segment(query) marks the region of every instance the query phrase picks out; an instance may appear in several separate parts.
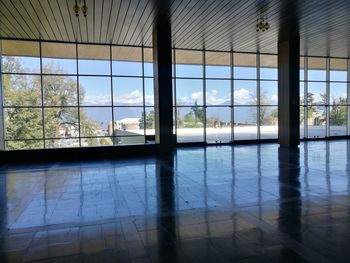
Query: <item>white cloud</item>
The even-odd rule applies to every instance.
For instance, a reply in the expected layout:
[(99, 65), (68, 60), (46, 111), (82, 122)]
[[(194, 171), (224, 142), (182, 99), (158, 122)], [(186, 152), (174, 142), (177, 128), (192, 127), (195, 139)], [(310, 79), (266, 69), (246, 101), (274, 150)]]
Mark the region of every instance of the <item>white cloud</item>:
[[(225, 104), (225, 103), (230, 101), (231, 99), (229, 93), (224, 96), (219, 96), (219, 92), (215, 89), (212, 89), (206, 93), (206, 101), (208, 105), (220, 105)], [(246, 89), (242, 88), (243, 89), (236, 90), (234, 93), (234, 99), (236, 104), (246, 104), (252, 101), (252, 95), (250, 91)], [(190, 104), (195, 100), (199, 101), (203, 99), (203, 92), (195, 92), (190, 95), (190, 97), (186, 96), (183, 97), (177, 100), (183, 105)]]
[(93, 96), (86, 95), (84, 99), (85, 104), (94, 105), (102, 105), (111, 104), (111, 96), (107, 95)]
[(273, 104), (277, 104), (278, 98), (279, 97), (275, 94), (274, 93), (271, 97), (272, 102)]
[(145, 95), (145, 103), (148, 105), (154, 105), (154, 96), (152, 95)]
[(215, 96), (218, 94), (218, 91), (214, 89), (210, 91), (211, 94)]
[[(118, 95), (114, 94), (114, 103), (125, 104), (135, 105), (136, 104), (142, 104), (143, 102), (143, 96), (142, 92), (138, 90), (135, 90), (130, 93), (121, 94), (117, 96)], [(87, 95), (84, 100), (85, 104), (92, 105), (110, 105), (111, 103), (111, 97), (108, 95), (93, 96), (89, 96)], [(150, 105), (154, 105), (154, 99), (153, 95), (147, 95), (146, 94), (145, 99), (146, 104)]]
[[(120, 94), (122, 95), (117, 96), (114, 93), (114, 102), (118, 103), (129, 104), (142, 104), (143, 100), (142, 92), (138, 90), (135, 90), (130, 93)], [(230, 100), (230, 96), (228, 95), (219, 97), (219, 93), (216, 89), (212, 89), (206, 93), (206, 100), (208, 105), (221, 105)], [(252, 98), (249, 90), (243, 88), (238, 90), (234, 91), (234, 99), (236, 104), (246, 104), (250, 102)], [(93, 105), (97, 105), (110, 104), (111, 100), (110, 96), (106, 95), (99, 96), (85, 96), (85, 103)], [(179, 99), (181, 104), (187, 104), (191, 103), (195, 100), (202, 100), (203, 96), (203, 92), (194, 92), (190, 96), (185, 96)], [(154, 95), (146, 95), (145, 98), (146, 104), (154, 105)], [(272, 95), (272, 100), (277, 101), (277, 95)]]
[(226, 97), (220, 98), (216, 97), (219, 95), (217, 90), (214, 89), (207, 92), (206, 96), (206, 100), (207, 104), (212, 105), (219, 105), (223, 104), (227, 101), (230, 101), (230, 98), (228, 94)]
[(242, 88), (241, 89), (234, 91), (234, 100), (235, 104), (246, 104), (250, 102), (251, 102), (252, 98), (251, 93), (249, 90)]
[(183, 105), (181, 104), (185, 105), (188, 104), (189, 101), (192, 101), (186, 96), (179, 98), (178, 101), (179, 103), (177, 104)]
[(202, 99), (203, 97), (203, 92), (196, 92), (191, 94), (191, 98), (194, 100)]
[[(134, 104), (132, 105), (138, 104), (142, 104), (143, 102), (143, 96), (142, 92), (138, 90), (135, 90), (130, 93), (118, 94), (114, 94), (114, 101), (115, 103), (128, 104)], [(153, 96), (146, 96), (145, 98), (146, 102), (151, 101), (153, 102)]]

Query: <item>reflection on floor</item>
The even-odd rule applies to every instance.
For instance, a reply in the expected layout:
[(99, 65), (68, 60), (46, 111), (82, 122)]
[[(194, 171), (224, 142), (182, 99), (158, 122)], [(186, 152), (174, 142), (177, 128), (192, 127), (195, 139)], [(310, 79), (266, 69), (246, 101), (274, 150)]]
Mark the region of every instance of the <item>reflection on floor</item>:
[(189, 148), (180, 149), (172, 156), (160, 160), (155, 158), (98, 162), (28, 166), (4, 167), (0, 169), (0, 190), (1, 262), (39, 261), (44, 262), (243, 262), (348, 262), (347, 251), (350, 239), (350, 141), (342, 140), (330, 142), (314, 142), (302, 143), (299, 150), (289, 151), (279, 149), (277, 144)]

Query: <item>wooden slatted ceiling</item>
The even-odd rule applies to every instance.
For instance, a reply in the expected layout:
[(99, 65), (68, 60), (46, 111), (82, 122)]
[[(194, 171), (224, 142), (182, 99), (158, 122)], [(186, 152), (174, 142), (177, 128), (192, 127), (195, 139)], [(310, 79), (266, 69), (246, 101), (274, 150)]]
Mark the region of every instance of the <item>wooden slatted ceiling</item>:
[[(0, 37), (5, 38), (76, 42), (91, 43), (109, 43), (123, 45), (152, 46), (152, 27), (155, 20), (155, 11), (154, 0), (86, 0), (89, 10), (86, 19), (82, 14), (77, 18), (72, 10), (76, 0), (0, 0)], [(281, 13), (283, 0), (172, 0), (171, 1), (171, 17), (173, 40), (173, 44), (176, 48), (219, 50), (226, 51), (231, 50), (249, 52), (276, 53), (280, 18), (289, 14)], [(302, 54), (309, 55), (349, 57), (350, 53), (350, 23), (348, 16), (350, 9), (350, 0), (311, 0), (305, 1), (299, 0), (297, 11), (299, 18)], [(267, 6), (271, 28), (266, 32), (255, 32), (255, 23), (257, 16), (257, 10), (263, 1)]]

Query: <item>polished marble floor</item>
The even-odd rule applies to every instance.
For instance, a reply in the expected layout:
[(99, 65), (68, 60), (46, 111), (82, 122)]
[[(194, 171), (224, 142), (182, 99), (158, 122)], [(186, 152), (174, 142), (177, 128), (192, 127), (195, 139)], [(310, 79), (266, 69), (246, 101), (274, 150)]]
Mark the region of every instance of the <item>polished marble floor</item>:
[(350, 234), (350, 141), (339, 140), (335, 141), (303, 142), (298, 150), (290, 151), (279, 149), (277, 144), (233, 146), (180, 148), (170, 157), (72, 163), (56, 163), (41, 165), (0, 167), (0, 262), (222, 262), (349, 262)]

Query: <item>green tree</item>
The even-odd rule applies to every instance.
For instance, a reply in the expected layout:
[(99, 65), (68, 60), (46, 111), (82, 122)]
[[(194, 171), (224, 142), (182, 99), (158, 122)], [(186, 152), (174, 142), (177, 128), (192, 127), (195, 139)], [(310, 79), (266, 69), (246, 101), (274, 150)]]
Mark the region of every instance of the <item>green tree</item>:
[(189, 112), (182, 117), (181, 118), (180, 109), (182, 108), (177, 108), (176, 112), (177, 120), (177, 127), (180, 128), (197, 128), (202, 127), (204, 118), (204, 111), (203, 107), (198, 106), (197, 100), (196, 102), (195, 100), (194, 106), (191, 107)]
[[(270, 125), (274, 124), (277, 120), (277, 116), (278, 114), (277, 109), (272, 109), (272, 111), (270, 107), (263, 105), (271, 105), (273, 102), (269, 97), (266, 91), (260, 93), (260, 115), (259, 117), (260, 125)], [(257, 97), (252, 95), (250, 100), (252, 105), (256, 105), (258, 104)], [(256, 112), (255, 107), (252, 113), (253, 120), (254, 118), (255, 120)]]
[(191, 111), (193, 112), (195, 119), (197, 119), (199, 121), (203, 121), (204, 117), (204, 111), (203, 107), (198, 107), (198, 104), (196, 99), (194, 106), (191, 107)]
[[(42, 76), (36, 75), (32, 77), (25, 75), (19, 75), (3, 74), (3, 82), (4, 102), (7, 107), (5, 116), (6, 138), (18, 140), (9, 142), (7, 147), (10, 149), (19, 149), (43, 147), (42, 139), (45, 132), (45, 138), (60, 138), (60, 127), (64, 126), (77, 131), (79, 130), (79, 121), (78, 117), (80, 114), (80, 129), (84, 136), (95, 136), (100, 129), (99, 125), (90, 119), (83, 110), (78, 113), (78, 108), (69, 106), (77, 106), (77, 82), (73, 79), (67, 76)], [(19, 59), (12, 57), (7, 57), (3, 59), (3, 68), (5, 72), (21, 72), (25, 71)], [(50, 63), (43, 65), (43, 72), (49, 72), (66, 73), (59, 66)], [(88, 145), (111, 144), (110, 138), (96, 139), (91, 138), (86, 140)], [(80, 101), (85, 97), (84, 87), (79, 88)], [(43, 113), (41, 107), (42, 97), (45, 106), (53, 106), (55, 107), (45, 108)], [(49, 146), (55, 147), (55, 140), (48, 142)], [(30, 106), (31, 108), (16, 107), (18, 106)], [(41, 94), (41, 83), (42, 85), (43, 94)], [(46, 127), (44, 132), (43, 127)]]
[(339, 99), (333, 99), (333, 105), (335, 105), (331, 107), (330, 114), (330, 125), (337, 126), (342, 126), (346, 125), (347, 121), (347, 107), (345, 106), (340, 106), (342, 105), (346, 105), (347, 103), (347, 99), (342, 97), (339, 97)]
[[(29, 110), (24, 108), (14, 107), (13, 106), (41, 106), (41, 88), (35, 84), (35, 77), (31, 78), (24, 75), (3, 74), (3, 85), (4, 105), (12, 108), (6, 108), (5, 114), (6, 138), (14, 140), (20, 138), (28, 141), (12, 141), (8, 143), (8, 148), (13, 149), (21, 149), (43, 147), (42, 142), (33, 140), (34, 139), (39, 138), (43, 136), (42, 123), (42, 114), (40, 109), (36, 108)], [(19, 60), (12, 57), (3, 58), (3, 71), (8, 72), (22, 72), (23, 68)]]
[(196, 119), (195, 113), (192, 111), (191, 111), (185, 115), (183, 121), (185, 129), (186, 128), (196, 128), (201, 127), (201, 121), (200, 123), (197, 117)]
[[(318, 106), (314, 105), (317, 103), (315, 101), (314, 94), (309, 92), (308, 91), (306, 100), (307, 102), (307, 118), (312, 118), (316, 115)], [(322, 93), (321, 95), (320, 93), (321, 101), (316, 104), (327, 104), (326, 94), (324, 93)], [(301, 109), (300, 112), (300, 124), (302, 124), (304, 120), (304, 110)], [(324, 111), (321, 116), (320, 122), (324, 122), (326, 117)], [(302, 104), (303, 101), (302, 100), (300, 104)]]
[(139, 128), (143, 130), (146, 125), (146, 129), (154, 129), (155, 127), (155, 117), (154, 112), (153, 110), (145, 114), (142, 113), (139, 122)]

